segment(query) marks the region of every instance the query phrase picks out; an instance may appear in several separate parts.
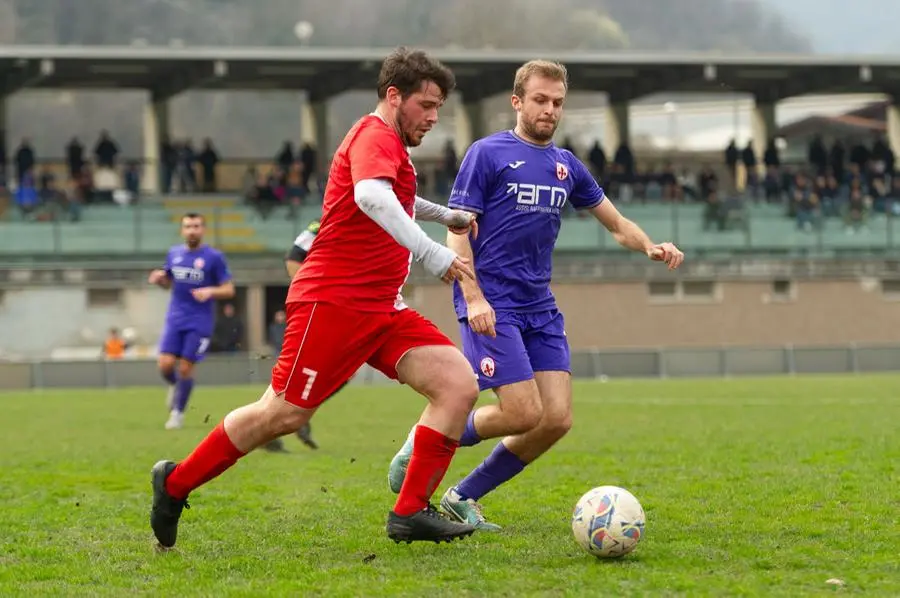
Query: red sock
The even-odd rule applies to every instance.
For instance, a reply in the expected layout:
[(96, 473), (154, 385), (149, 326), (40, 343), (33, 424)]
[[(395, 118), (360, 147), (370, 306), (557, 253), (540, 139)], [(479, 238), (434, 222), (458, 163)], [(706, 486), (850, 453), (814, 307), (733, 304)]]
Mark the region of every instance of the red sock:
[(413, 450), (404, 481), (393, 511), (398, 515), (407, 516), (425, 509), (431, 497), (443, 478), (460, 443), (432, 429), (419, 424), (415, 430)]
[(176, 466), (166, 480), (166, 491), (173, 497), (177, 499), (186, 498), (190, 492), (219, 475), (232, 466), (240, 458), (246, 454), (235, 447), (224, 430), (224, 422), (222, 422), (199, 444), (189, 456)]

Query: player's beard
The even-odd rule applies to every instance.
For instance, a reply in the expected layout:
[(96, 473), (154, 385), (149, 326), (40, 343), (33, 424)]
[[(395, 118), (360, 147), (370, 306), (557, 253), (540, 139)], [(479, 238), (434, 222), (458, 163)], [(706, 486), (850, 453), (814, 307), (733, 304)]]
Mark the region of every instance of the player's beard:
[(521, 122), (522, 128), (526, 136), (540, 143), (547, 143), (551, 141), (554, 135), (558, 125), (558, 121), (552, 124), (549, 132), (545, 129), (538, 129), (538, 121), (529, 121), (523, 118)]
[[(421, 145), (421, 139), (412, 137), (415, 131), (415, 127), (411, 127), (410, 122), (402, 106), (398, 109), (397, 116), (397, 123), (400, 135), (403, 142), (407, 147), (415, 147)], [(409, 132), (410, 128), (414, 129), (412, 133)]]
[(186, 238), (186, 245), (191, 249), (195, 249), (200, 246), (202, 239), (203, 238), (190, 236)]

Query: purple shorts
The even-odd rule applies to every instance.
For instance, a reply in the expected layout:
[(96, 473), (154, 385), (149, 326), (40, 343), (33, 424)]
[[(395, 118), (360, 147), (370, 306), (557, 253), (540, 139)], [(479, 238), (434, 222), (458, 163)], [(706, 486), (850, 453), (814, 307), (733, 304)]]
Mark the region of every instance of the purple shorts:
[(196, 363), (203, 360), (210, 343), (210, 335), (192, 329), (180, 329), (165, 327), (159, 345), (159, 353), (171, 354), (189, 362)]
[(563, 315), (557, 310), (534, 313), (496, 312), (496, 338), (474, 333), (466, 320), (460, 321), (463, 351), (478, 376), (481, 391), (532, 379), (536, 371), (561, 371), (570, 372), (570, 351), (566, 336)]

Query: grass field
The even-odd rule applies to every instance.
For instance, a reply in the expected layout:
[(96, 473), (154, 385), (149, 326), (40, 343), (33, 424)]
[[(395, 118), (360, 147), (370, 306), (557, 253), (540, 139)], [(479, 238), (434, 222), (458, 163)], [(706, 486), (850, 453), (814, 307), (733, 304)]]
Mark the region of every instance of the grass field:
[[(801, 596), (831, 593), (900, 596), (900, 434), (900, 376), (577, 383), (574, 430), (561, 444), (512, 482), (484, 499), (487, 517), (505, 526), (501, 534), (481, 534), (451, 545), (396, 545), (384, 535), (385, 516), (394, 501), (386, 482), (386, 466), (423, 405), (410, 391), (396, 387), (351, 388), (329, 403), (313, 422), (322, 450), (314, 453), (289, 438), (290, 455), (255, 453), (192, 496), (192, 508), (183, 515), (177, 551), (156, 554), (148, 525), (150, 466), (160, 458), (181, 459), (229, 409), (255, 397), (260, 388), (197, 388), (186, 430), (166, 433), (163, 389), (0, 393), (3, 432), (0, 457), (0, 596), (531, 596), (730, 595)], [(635, 553), (619, 561), (603, 562), (583, 554), (571, 538), (569, 518), (574, 503), (587, 489), (606, 483), (633, 490), (647, 511), (647, 533)], [(493, 443), (460, 451), (441, 490), (461, 477), (490, 451)], [(825, 584), (831, 577), (845, 581), (843, 588)]]

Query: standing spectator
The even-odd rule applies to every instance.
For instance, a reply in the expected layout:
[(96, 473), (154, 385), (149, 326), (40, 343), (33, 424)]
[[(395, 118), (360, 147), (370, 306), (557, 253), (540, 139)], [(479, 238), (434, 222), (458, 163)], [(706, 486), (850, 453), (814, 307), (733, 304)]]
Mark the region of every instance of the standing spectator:
[(846, 150), (842, 141), (839, 139), (834, 142), (830, 151), (829, 160), (831, 171), (838, 181), (843, 181), (845, 176)]
[(735, 189), (737, 185), (737, 166), (739, 159), (739, 155), (740, 153), (737, 147), (736, 140), (732, 139), (725, 151), (725, 163), (728, 169), (731, 180), (731, 184)]
[(752, 140), (750, 140), (742, 153), (742, 161), (745, 168), (747, 180), (746, 185), (749, 190), (752, 197), (756, 199), (758, 192), (758, 186), (757, 159), (754, 146)]
[(107, 130), (101, 131), (99, 140), (94, 149), (94, 153), (98, 167), (110, 168), (114, 167), (116, 157), (119, 152), (118, 146), (110, 137)]
[(286, 315), (284, 311), (280, 310), (274, 314), (273, 320), (268, 329), (268, 342), (272, 347), (273, 353), (273, 357), (277, 358), (281, 353), (286, 327)]
[(591, 165), (595, 178), (601, 185), (604, 178), (607, 159), (604, 151), (599, 141), (596, 141), (589, 152), (588, 157), (589, 164)]
[(70, 179), (77, 176), (84, 164), (84, 146), (77, 137), (73, 137), (66, 147), (66, 151), (69, 174)]
[(16, 152), (15, 158), (16, 164), (16, 179), (18, 184), (21, 184), (25, 175), (33, 170), (36, 162), (35, 153), (28, 138), (23, 138)]
[(813, 168), (816, 176), (820, 176), (825, 175), (828, 168), (828, 163), (829, 159), (827, 151), (821, 135), (817, 133), (810, 143), (808, 151), (808, 161)]
[(195, 155), (192, 146), (191, 140), (187, 138), (177, 149), (177, 156), (176, 177), (179, 186), (179, 190), (183, 193), (193, 192), (196, 188), (196, 177), (194, 169)]
[(211, 139), (206, 138), (204, 142), (204, 147), (199, 157), (199, 162), (201, 166), (203, 179), (202, 191), (205, 193), (213, 193), (217, 190), (216, 179), (216, 167), (220, 160), (219, 156), (213, 146)]
[(228, 303), (223, 306), (222, 313), (216, 320), (211, 347), (212, 350), (216, 352), (233, 353), (241, 349), (243, 336), (243, 324), (240, 318), (236, 314), (234, 304)]
[(282, 172), (287, 172), (294, 160), (293, 144), (289, 141), (285, 141), (279, 153), (276, 158), (276, 162), (280, 168)]
[(308, 195), (310, 191), (309, 183), (310, 179), (317, 171), (317, 167), (318, 157), (316, 148), (309, 143), (305, 143), (300, 152), (300, 161), (303, 167), (303, 175), (302, 184)]
[(173, 178), (178, 166), (178, 157), (179, 149), (170, 141), (168, 137), (164, 137), (161, 143), (159, 161), (160, 159), (161, 188), (163, 193), (167, 194), (171, 192)]

